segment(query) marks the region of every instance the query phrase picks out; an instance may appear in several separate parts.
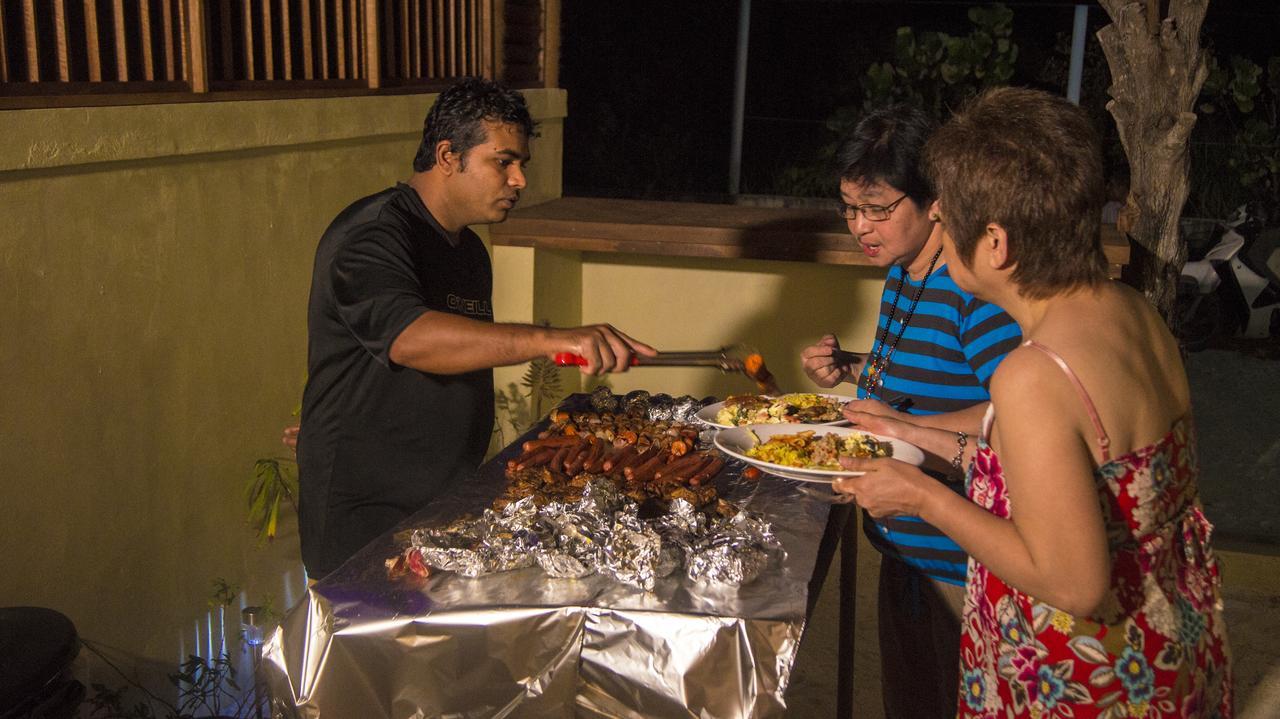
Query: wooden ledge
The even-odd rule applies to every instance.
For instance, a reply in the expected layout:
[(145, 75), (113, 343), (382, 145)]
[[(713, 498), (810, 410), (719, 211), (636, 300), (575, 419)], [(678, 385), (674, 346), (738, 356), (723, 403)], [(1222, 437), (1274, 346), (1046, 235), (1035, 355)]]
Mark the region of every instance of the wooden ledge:
[[(801, 261), (840, 265), (870, 265), (842, 220), (829, 210), (763, 207), (698, 203), (567, 197), (512, 212), (506, 222), (489, 226), (493, 245), (660, 256)], [(1103, 225), (1104, 250), (1113, 268), (1127, 263), (1130, 249), (1111, 225)]]

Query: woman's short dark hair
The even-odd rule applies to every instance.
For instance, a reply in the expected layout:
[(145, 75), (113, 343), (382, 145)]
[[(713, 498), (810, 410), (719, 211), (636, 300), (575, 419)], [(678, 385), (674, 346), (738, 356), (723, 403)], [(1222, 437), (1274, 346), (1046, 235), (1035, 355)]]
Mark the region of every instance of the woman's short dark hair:
[(1101, 244), (1100, 213), (1105, 196), (1099, 138), (1084, 111), (1062, 98), (1037, 90), (1005, 87), (990, 90), (977, 97), (932, 135), (925, 152), (925, 165), (938, 193), (943, 220), (963, 263), (971, 267), (975, 249), (990, 222), (1002, 226), (1008, 237), (1009, 260), (1017, 264), (1011, 276), (1023, 297), (1042, 298), (1077, 287), (1096, 284), (1106, 279), (1108, 266)]
[(426, 116), (422, 140), (416, 154), (413, 166), (416, 172), (425, 172), (435, 165), (435, 148), (438, 143), (446, 140), (450, 142), (452, 151), (461, 155), (484, 140), (486, 134), (485, 121), (516, 125), (528, 137), (533, 137), (535, 125), (522, 95), (498, 83), (477, 77), (468, 77), (460, 80), (442, 92)]
[(930, 116), (920, 109), (904, 104), (894, 104), (876, 110), (865, 116), (857, 125), (852, 136), (846, 139), (837, 151), (836, 159), (841, 180), (867, 185), (879, 183), (890, 186), (904, 193), (918, 206), (925, 209), (935, 198), (931, 184), (922, 170), (921, 159), (926, 142), (937, 125)]

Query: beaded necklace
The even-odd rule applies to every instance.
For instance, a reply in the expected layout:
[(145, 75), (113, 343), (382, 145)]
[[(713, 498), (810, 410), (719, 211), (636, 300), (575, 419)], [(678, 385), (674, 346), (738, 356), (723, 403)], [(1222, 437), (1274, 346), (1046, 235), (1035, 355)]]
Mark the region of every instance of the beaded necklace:
[(886, 341), (897, 310), (907, 272), (904, 267), (897, 283), (890, 313), (874, 348), (874, 353), (868, 364), (868, 368), (863, 380), (863, 389), (870, 395), (875, 393), (883, 384), (883, 375), (890, 365), (892, 357), (911, 320), (941, 253), (940, 247), (933, 256), (920, 286), (915, 290), (910, 304), (901, 322), (901, 328), (886, 349)]

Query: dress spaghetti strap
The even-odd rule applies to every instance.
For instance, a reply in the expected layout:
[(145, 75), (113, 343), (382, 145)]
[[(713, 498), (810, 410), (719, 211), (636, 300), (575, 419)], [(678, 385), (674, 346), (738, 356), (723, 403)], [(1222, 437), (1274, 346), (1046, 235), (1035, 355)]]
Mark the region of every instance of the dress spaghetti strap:
[(1098, 442), (1103, 462), (1110, 461), (1110, 439), (1104, 428), (1094, 405), (1087, 391), (1077, 376), (1061, 356), (1047, 347), (1033, 340), (1026, 340), (1023, 345), (1035, 348), (1041, 351), (1051, 358), (1067, 375), (1075, 387), (1088, 413), (1098, 438)]

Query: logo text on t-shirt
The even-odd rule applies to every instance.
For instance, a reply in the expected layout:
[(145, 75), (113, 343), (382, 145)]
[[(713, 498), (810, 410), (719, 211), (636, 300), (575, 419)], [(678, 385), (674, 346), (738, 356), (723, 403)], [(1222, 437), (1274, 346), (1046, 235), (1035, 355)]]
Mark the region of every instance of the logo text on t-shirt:
[(447, 305), (450, 310), (467, 315), (487, 318), (491, 320), (493, 316), (492, 307), (490, 301), (486, 299), (473, 299), (463, 298), (451, 293), (447, 295)]

